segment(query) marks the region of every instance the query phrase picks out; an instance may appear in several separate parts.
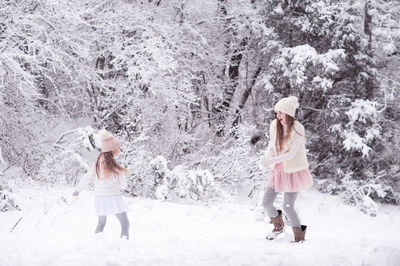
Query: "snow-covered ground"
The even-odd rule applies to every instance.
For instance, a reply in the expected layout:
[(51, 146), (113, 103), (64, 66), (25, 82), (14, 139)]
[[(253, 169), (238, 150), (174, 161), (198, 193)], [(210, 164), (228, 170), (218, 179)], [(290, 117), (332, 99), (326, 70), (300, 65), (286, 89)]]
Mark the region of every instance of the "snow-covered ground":
[[(302, 243), (290, 243), (293, 237), (290, 227), (274, 241), (265, 241), (265, 234), (273, 227), (266, 220), (258, 221), (251, 202), (247, 200), (235, 200), (203, 206), (165, 202), (141, 198), (124, 198), (129, 205), (129, 217), (131, 224), (131, 239), (127, 241), (119, 238), (119, 225), (116, 217), (109, 217), (103, 234), (93, 234), (96, 223), (93, 207), (93, 192), (84, 191), (77, 200), (70, 196), (72, 189), (52, 188), (25, 188), (16, 192), (23, 206), (22, 211), (12, 211), (0, 214), (0, 265), (105, 265), (109, 266), (126, 265), (296, 265), (400, 265), (400, 209), (394, 206), (382, 206), (377, 217), (369, 217), (350, 206), (345, 205), (336, 197), (310, 190), (300, 193), (296, 204), (302, 222), (308, 225), (306, 241)], [(22, 218), (14, 230), (9, 232), (21, 216)]]

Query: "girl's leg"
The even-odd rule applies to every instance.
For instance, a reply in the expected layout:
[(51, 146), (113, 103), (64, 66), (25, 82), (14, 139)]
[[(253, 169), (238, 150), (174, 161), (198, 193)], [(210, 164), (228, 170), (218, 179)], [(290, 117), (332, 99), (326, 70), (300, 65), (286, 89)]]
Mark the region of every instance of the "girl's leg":
[(95, 232), (96, 233), (104, 232), (103, 231), (106, 224), (106, 216), (98, 216), (98, 222)]
[(118, 219), (121, 225), (121, 239), (124, 236), (127, 238), (125, 239), (129, 239), (129, 226), (130, 226), (126, 211), (122, 213), (115, 214)]
[(268, 215), (270, 218), (271, 222), (274, 226), (272, 232), (268, 233), (266, 237), (266, 239), (271, 240), (275, 239), (279, 234), (283, 232), (284, 226), (284, 224), (282, 216), (282, 211), (280, 210), (277, 211), (273, 205), (274, 202), (278, 193), (272, 188), (268, 187), (267, 188), (264, 195), (263, 201), (263, 205), (266, 210)]
[(269, 217), (275, 217), (279, 215), (277, 211), (273, 205), (274, 202), (278, 193), (276, 192), (275, 191), (273, 188), (267, 187), (263, 199), (263, 205), (266, 210)]
[(286, 192), (285, 194), (284, 192), (283, 209), (284, 211), (288, 217), (292, 227), (300, 227), (300, 221), (298, 216), (294, 208), (294, 206), (298, 193), (299, 192)]

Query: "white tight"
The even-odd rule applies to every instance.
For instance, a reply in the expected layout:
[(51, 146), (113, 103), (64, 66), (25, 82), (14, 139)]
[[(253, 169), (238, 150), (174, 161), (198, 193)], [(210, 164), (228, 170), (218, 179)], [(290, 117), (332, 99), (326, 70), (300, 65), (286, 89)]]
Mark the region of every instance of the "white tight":
[[(116, 214), (116, 216), (119, 221), (121, 225), (121, 239), (124, 235), (128, 240), (129, 238), (129, 226), (130, 226), (128, 218), (126, 212), (124, 212)], [(96, 233), (104, 232), (103, 231), (106, 224), (107, 216), (98, 216), (98, 222), (95, 232)]]
[[(288, 217), (290, 223), (292, 227), (300, 227), (300, 221), (298, 216), (294, 208), (295, 201), (297, 197), (298, 193), (298, 192), (284, 192), (283, 210)], [(269, 217), (274, 217), (278, 216), (278, 212), (277, 211), (273, 205), (274, 202), (278, 193), (273, 188), (267, 187), (263, 199), (263, 205), (266, 210)]]

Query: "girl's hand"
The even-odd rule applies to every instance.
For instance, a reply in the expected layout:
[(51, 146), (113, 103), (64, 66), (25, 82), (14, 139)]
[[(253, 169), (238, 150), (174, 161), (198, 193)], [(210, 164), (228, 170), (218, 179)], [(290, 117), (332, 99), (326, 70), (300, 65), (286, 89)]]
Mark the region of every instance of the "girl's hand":
[(267, 156), (262, 156), (259, 161), (259, 168), (263, 170), (268, 170), (270, 167), (272, 163), (271, 162)]

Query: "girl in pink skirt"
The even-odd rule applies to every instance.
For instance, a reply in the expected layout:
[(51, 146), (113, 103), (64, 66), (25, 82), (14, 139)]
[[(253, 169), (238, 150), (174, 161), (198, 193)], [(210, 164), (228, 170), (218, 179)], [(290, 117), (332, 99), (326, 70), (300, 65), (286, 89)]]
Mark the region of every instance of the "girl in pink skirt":
[(94, 181), (95, 187), (95, 209), (98, 216), (98, 222), (95, 233), (103, 232), (106, 222), (107, 215), (115, 215), (121, 224), (121, 238), (129, 239), (129, 221), (127, 215), (127, 207), (121, 196), (121, 191), (125, 188), (127, 184), (125, 175), (129, 174), (128, 170), (118, 165), (114, 158), (120, 153), (120, 141), (114, 136), (105, 130), (100, 130), (99, 135), (101, 143), (101, 147), (102, 151), (99, 155), (96, 161), (89, 171), (82, 178), (73, 194), (74, 196), (78, 196), (81, 190), (87, 186), (90, 181)]
[(283, 210), (288, 217), (292, 227), (294, 235), (294, 242), (304, 241), (307, 226), (301, 224), (298, 216), (294, 208), (295, 201), (299, 191), (311, 187), (313, 183), (312, 177), (308, 167), (305, 145), (306, 136), (304, 127), (294, 118), (296, 109), (299, 105), (297, 98), (293, 96), (282, 99), (276, 103), (275, 108), (277, 115), (277, 119), (273, 120), (270, 125), (270, 140), (265, 154), (260, 161), (260, 167), (269, 171), (269, 179), (263, 200), (263, 204), (274, 226), (273, 231), (265, 238), (272, 240), (283, 231), (284, 227), (281, 210), (276, 210), (273, 204), (278, 192), (284, 192)]

